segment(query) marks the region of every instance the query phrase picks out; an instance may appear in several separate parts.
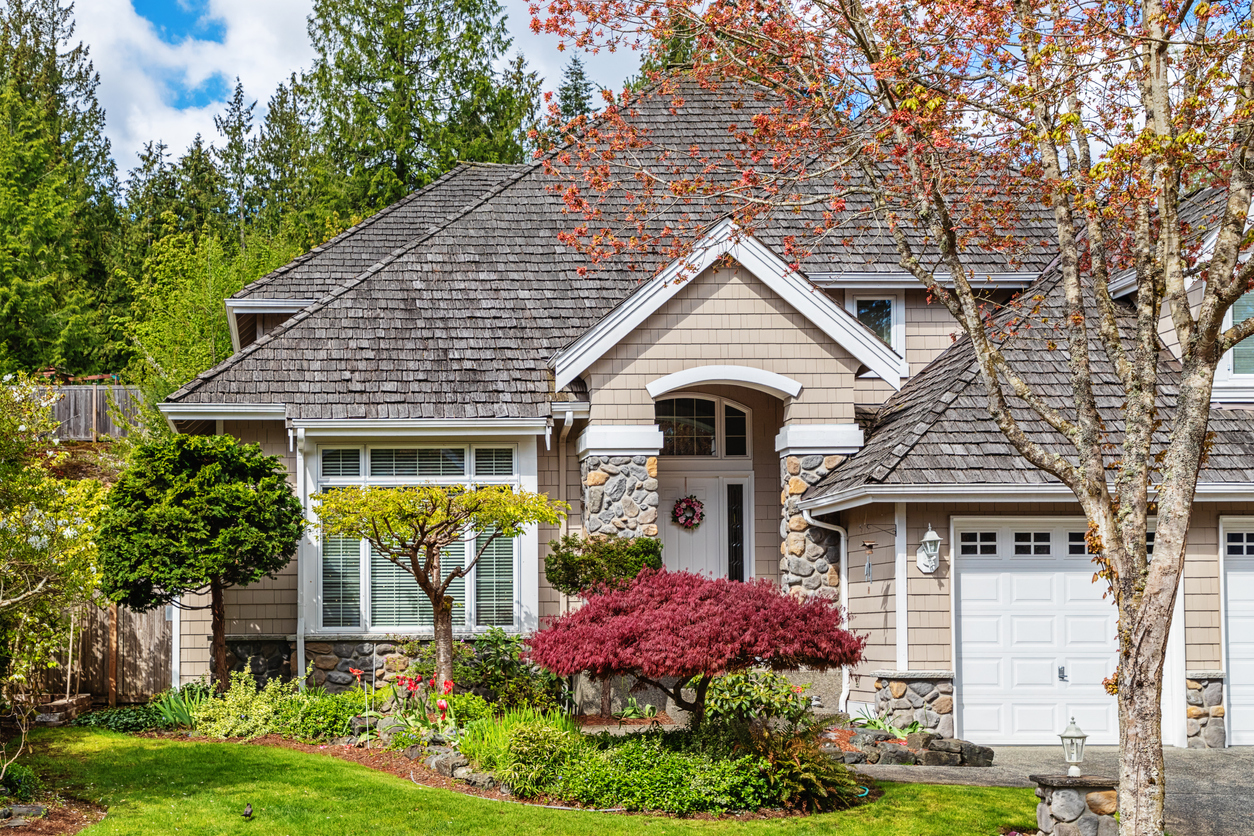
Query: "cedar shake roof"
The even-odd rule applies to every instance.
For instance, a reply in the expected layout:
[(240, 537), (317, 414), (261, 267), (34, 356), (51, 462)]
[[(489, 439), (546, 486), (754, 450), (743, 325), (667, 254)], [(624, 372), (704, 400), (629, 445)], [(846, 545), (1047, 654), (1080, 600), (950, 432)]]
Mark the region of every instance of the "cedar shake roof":
[[(970, 339), (964, 335), (882, 405), (864, 447), (803, 494), (806, 502), (873, 485), (1057, 485), (1061, 483), (1020, 456), (987, 413), (987, 398)], [(1040, 311), (1033, 328), (1020, 331), (1005, 341), (1002, 348), (1012, 366), (1063, 415), (1075, 415), (1064, 332), (1060, 330), (1064, 303), (1061, 275), (1052, 271), (1024, 292), (1024, 298), (1040, 297)], [(1254, 411), (1214, 409), (1209, 424), (1216, 435), (1213, 448), (1199, 479), (1203, 482), (1254, 482)], [(1123, 400), (1122, 386), (1095, 336), (1092, 355), (1096, 395), (1105, 425), (1112, 429), (1111, 441), (1118, 444)], [(1018, 399), (1010, 397), (1013, 415), (1031, 439), (1075, 461), (1073, 446)], [(1177, 396), (1180, 367), (1165, 350), (1160, 355), (1159, 409), (1164, 425), (1155, 437), (1156, 445), (1167, 445)], [(1129, 337), (1136, 322), (1133, 307), (1119, 303), (1125, 314), (1121, 325)], [(997, 317), (1000, 323), (1021, 312), (1008, 310)], [(1052, 351), (1047, 344), (1051, 340), (1058, 346)]]
[[(560, 243), (557, 235), (583, 223), (583, 216), (568, 213), (557, 183), (538, 163), (527, 166), (463, 166), (327, 244), (237, 293), (252, 298), (318, 298), (317, 302), (172, 394), (168, 400), (186, 403), (285, 403), (288, 419), (544, 418), (555, 395), (548, 360), (629, 297), (661, 264), (660, 257), (589, 264), (588, 257)], [(673, 110), (671, 96), (644, 97), (632, 106), (631, 120), (645, 128), (656, 152), (673, 151), (666, 164), (698, 171), (704, 164), (687, 153), (695, 144), (711, 155), (730, 154), (739, 142), (727, 128), (729, 99), (681, 81), (684, 106)], [(867, 270), (869, 263), (888, 272), (901, 272), (888, 231), (871, 221), (842, 240), (828, 240), (804, 266), (810, 271)], [(803, 234), (793, 219), (818, 219), (822, 205), (777, 220), (756, 235), (778, 251), (785, 234)], [(735, 110), (747, 124), (754, 113), (775, 103), (744, 91)], [(973, 254), (975, 267), (993, 272), (1009, 269), (1011, 259), (1000, 253)], [(607, 196), (603, 211), (607, 226), (625, 208), (622, 194)], [(657, 229), (694, 205), (680, 204), (653, 220)], [(721, 209), (707, 212), (709, 225), (721, 220)], [(1030, 264), (1042, 266), (1048, 254), (1035, 253)]]

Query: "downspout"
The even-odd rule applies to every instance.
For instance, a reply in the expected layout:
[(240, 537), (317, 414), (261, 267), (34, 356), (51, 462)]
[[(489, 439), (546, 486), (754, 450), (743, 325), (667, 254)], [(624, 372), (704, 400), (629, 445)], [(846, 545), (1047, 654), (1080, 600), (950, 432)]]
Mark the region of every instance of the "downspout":
[[(558, 494), (561, 501), (567, 501), (566, 489), (567, 467), (567, 439), (574, 422), (574, 412), (569, 410), (564, 413), (559, 439), (559, 452)], [(569, 531), (567, 517), (563, 514), (559, 528), (559, 537), (565, 537)], [(568, 595), (562, 593), (563, 610), (568, 611), (569, 607)]]
[[(848, 536), (846, 530), (840, 526), (822, 522), (814, 518), (809, 510), (802, 510), (802, 518), (810, 525), (835, 532), (840, 535), (840, 550), (839, 563), (840, 582), (840, 605), (845, 614), (847, 626), (849, 617), (848, 602)], [(848, 699), (851, 692), (851, 678), (848, 666), (842, 666), (842, 689), (837, 708), (842, 713), (848, 713)]]
[[(305, 667), (305, 584), (303, 555), (307, 534), (302, 534), (297, 553), (297, 590), (296, 669), (292, 672), (298, 678), (298, 688), (302, 691), (306, 690)], [(305, 428), (297, 428), (296, 433), (297, 477), (297, 493), (302, 505), (303, 514), (308, 515), (307, 483), (305, 469)]]

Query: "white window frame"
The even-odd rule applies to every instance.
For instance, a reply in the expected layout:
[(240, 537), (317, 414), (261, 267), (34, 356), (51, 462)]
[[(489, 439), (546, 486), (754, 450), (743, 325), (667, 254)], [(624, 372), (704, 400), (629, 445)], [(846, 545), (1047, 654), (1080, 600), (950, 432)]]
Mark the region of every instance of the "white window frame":
[[(709, 456), (699, 455), (686, 456), (666, 455), (659, 449), (657, 458), (669, 461), (702, 462), (706, 461), (753, 462), (753, 410), (736, 401), (730, 399), (698, 392), (678, 391), (669, 392), (655, 400), (654, 404), (669, 400), (684, 399), (695, 399), (709, 401), (715, 403), (715, 453)], [(742, 456), (726, 456), (725, 406), (730, 406), (746, 414), (746, 453)]]
[[(508, 485), (516, 489), (536, 490), (525, 477), (522, 446), (516, 441), (394, 442), (382, 439), (369, 443), (319, 443), (312, 459), (315, 493), (327, 488), (347, 486), (396, 486), (427, 484), (446, 485)], [(324, 627), (323, 622), (323, 578), (322, 541), (320, 537), (316, 543), (316, 559), (312, 568), (315, 585), (312, 619), (306, 621), (317, 626), (310, 632), (316, 634), (405, 635), (428, 636), (433, 634), (433, 627), (409, 626), (375, 627), (370, 620), (371, 602), (370, 549), (368, 541), (362, 540), (359, 547), (360, 606), (358, 627)], [(459, 476), (426, 477), (416, 476), (370, 477), (370, 452), (375, 449), (451, 449), (464, 450), (465, 472)], [(536, 544), (527, 541), (536, 539), (535, 527), (531, 526), (520, 536), (512, 539), (514, 571), (514, 619), (512, 625), (499, 625), (508, 632), (520, 632), (526, 629), (526, 588), (524, 572), (527, 554)], [(321, 463), (323, 450), (359, 449), (360, 475), (356, 477), (323, 477)], [(514, 466), (511, 476), (474, 476), (476, 450), (511, 448)], [(455, 635), (479, 635), (491, 628), (477, 626), (476, 599), (477, 567), (473, 567), (465, 578), (465, 622), (454, 626)], [(468, 560), (472, 555), (474, 537), (464, 539)]]
[[(1211, 400), (1221, 403), (1254, 403), (1254, 374), (1237, 374), (1233, 369), (1232, 349), (1225, 352), (1215, 367), (1215, 384), (1211, 394)], [(1232, 327), (1232, 307), (1225, 314), (1223, 327), (1225, 331)], [(1248, 338), (1254, 341), (1254, 336)]]
[(891, 319), (890, 342), (889, 347), (900, 356), (905, 357), (905, 314), (904, 294), (900, 292), (857, 292), (845, 291), (845, 309), (857, 320), (857, 302), (862, 301), (889, 301), (891, 305)]

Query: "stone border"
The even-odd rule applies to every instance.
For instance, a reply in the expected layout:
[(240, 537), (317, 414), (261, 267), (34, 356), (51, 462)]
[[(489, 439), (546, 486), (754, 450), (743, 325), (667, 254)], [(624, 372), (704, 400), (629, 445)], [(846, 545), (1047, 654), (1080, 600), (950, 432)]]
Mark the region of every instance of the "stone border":
[(926, 729), (944, 739), (953, 739), (955, 731), (954, 709), (956, 700), (952, 671), (876, 671), (876, 716), (900, 729), (916, 721)]
[(1203, 672), (1194, 671), (1186, 681), (1187, 748), (1221, 749), (1226, 747), (1226, 737), (1224, 697), (1224, 680), (1222, 676), (1197, 678), (1192, 675)]
[(659, 500), (656, 456), (599, 456), (591, 455), (581, 461), (581, 470), (584, 528), (588, 534), (633, 538), (642, 536), (657, 537), (659, 532)]

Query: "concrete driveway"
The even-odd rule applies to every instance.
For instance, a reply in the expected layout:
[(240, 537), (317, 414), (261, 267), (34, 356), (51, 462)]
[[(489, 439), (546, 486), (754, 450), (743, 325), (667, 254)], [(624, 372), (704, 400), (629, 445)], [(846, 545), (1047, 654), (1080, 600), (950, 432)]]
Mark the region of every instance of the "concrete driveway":
[[(1164, 753), (1167, 775), (1166, 819), (1168, 832), (1173, 836), (1235, 836), (1254, 833), (1254, 747), (1235, 747), (1223, 750), (1165, 748)], [(1045, 747), (995, 747), (994, 765), (988, 768), (858, 765), (857, 769), (872, 777), (887, 781), (986, 786), (1035, 787), (1026, 777), (1030, 774), (1064, 774), (1066, 770), (1060, 745)], [(1083, 773), (1118, 777), (1118, 749), (1110, 746), (1086, 747)]]

